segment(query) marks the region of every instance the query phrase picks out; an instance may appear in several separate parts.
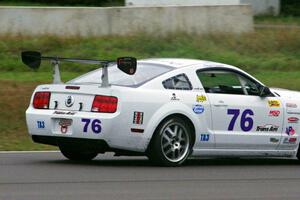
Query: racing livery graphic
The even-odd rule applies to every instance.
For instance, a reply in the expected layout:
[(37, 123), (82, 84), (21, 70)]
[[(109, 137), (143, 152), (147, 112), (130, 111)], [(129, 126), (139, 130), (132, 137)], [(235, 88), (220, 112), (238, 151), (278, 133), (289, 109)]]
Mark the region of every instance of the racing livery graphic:
[[(298, 150), (299, 142), (300, 93), (293, 91), (275, 88), (269, 88), (249, 74), (233, 66), (214, 62), (188, 59), (147, 59), (138, 61), (132, 57), (125, 57), (119, 58), (115, 61), (66, 58), (43, 56), (39, 52), (27, 51), (22, 53), (22, 61), (31, 68), (37, 69), (43, 60), (50, 60), (54, 69), (53, 84), (38, 85), (32, 95), (26, 114), (26, 121), (29, 133), (34, 142), (58, 146), (64, 156), (72, 160), (90, 160), (96, 157), (98, 153), (114, 152), (118, 155), (139, 155), (146, 156), (152, 161), (160, 165), (169, 166), (179, 166), (190, 157), (205, 156), (234, 156), (241, 157), (245, 156), (280, 157), (300, 157)], [(77, 62), (99, 66), (99, 68), (65, 83), (61, 82), (59, 64), (67, 64), (67, 62)]]

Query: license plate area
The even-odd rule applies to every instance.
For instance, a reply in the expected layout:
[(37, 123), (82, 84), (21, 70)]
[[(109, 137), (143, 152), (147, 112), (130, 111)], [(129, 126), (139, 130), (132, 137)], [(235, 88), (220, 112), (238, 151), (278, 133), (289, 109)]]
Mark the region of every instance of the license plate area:
[(72, 127), (73, 121), (72, 119), (62, 118), (54, 118), (53, 121), (54, 122), (53, 131), (54, 134), (67, 135), (72, 135)]

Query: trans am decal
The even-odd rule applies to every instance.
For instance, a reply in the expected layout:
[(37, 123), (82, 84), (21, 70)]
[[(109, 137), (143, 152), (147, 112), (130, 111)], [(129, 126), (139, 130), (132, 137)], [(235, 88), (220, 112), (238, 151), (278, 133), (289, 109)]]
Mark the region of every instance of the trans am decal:
[(266, 124), (268, 125), (261, 126), (257, 126), (256, 131), (261, 132), (277, 132), (279, 127), (279, 126), (274, 125), (270, 124)]

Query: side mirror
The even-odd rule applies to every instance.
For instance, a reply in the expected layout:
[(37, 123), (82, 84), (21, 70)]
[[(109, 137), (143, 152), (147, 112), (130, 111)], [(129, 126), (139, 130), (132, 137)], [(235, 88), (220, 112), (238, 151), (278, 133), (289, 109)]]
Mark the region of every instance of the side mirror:
[(135, 74), (137, 66), (137, 62), (136, 58), (132, 57), (122, 57), (117, 59), (117, 65), (118, 69), (119, 69), (125, 73), (129, 75), (131, 75)]
[(266, 97), (272, 94), (272, 93), (268, 87), (262, 86), (261, 85), (260, 91), (260, 95), (258, 96), (262, 97)]
[(40, 52), (30, 51), (25, 51), (21, 53), (22, 61), (24, 64), (33, 69), (38, 69), (41, 63), (41, 54)]

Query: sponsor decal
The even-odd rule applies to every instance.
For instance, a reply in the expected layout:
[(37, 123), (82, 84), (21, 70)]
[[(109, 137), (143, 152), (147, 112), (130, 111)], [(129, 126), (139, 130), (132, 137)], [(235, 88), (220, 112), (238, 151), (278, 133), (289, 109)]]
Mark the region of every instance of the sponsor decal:
[(194, 113), (199, 114), (203, 113), (204, 111), (204, 106), (202, 105), (194, 105), (193, 109)]
[[(99, 119), (94, 119), (82, 118), (81, 121), (82, 122), (84, 123), (83, 132), (83, 133), (87, 133), (89, 128), (91, 128), (91, 131), (96, 134), (97, 134), (101, 133), (102, 129), (101, 122)], [(88, 125), (92, 124), (91, 125), (91, 126)]]
[(286, 107), (293, 108), (297, 108), (297, 104), (293, 103), (286, 103)]
[(274, 125), (270, 124), (266, 124), (268, 125), (261, 126), (257, 126), (257, 127), (256, 131), (263, 132), (277, 132), (279, 127), (279, 126)]
[(175, 93), (173, 93), (171, 99), (173, 101), (177, 101), (181, 99), (177, 98)]
[(268, 100), (269, 107), (280, 107), (280, 101), (278, 100)]
[(59, 123), (59, 124), (61, 127), (61, 133), (65, 133), (63, 134), (67, 133), (68, 129), (68, 127), (72, 125), (72, 120), (70, 119), (61, 119)]
[(280, 115), (280, 111), (278, 110), (272, 110), (269, 112), (269, 116), (278, 117)]
[(292, 126), (288, 126), (287, 128), (286, 126), (286, 134), (290, 136), (294, 135), (295, 133), (295, 131), (293, 127)]
[(65, 101), (65, 105), (68, 107), (70, 107), (74, 104), (74, 100), (75, 101), (73, 96), (68, 96)]
[(289, 114), (291, 114), (300, 115), (300, 112), (288, 111), (286, 112)]
[(270, 138), (270, 142), (274, 143), (278, 143), (279, 141), (279, 139), (275, 138)]
[(286, 144), (295, 144), (297, 142), (297, 138), (291, 137), (293, 138), (284, 138), (283, 143)]
[(133, 124), (141, 124), (139, 125), (143, 124), (143, 117), (144, 113), (143, 112), (139, 112), (135, 111), (134, 113), (133, 120)]
[(299, 118), (295, 117), (289, 117), (288, 120), (289, 123), (297, 123), (299, 120)]
[(207, 101), (207, 100), (206, 96), (202, 95), (197, 95), (196, 97), (196, 101), (199, 102), (203, 102)]
[(46, 128), (45, 127), (45, 122), (43, 121), (37, 121), (37, 128), (42, 129)]
[(209, 141), (209, 134), (201, 134), (200, 137), (200, 141)]
[(75, 115), (76, 113), (77, 112), (73, 112), (69, 111), (67, 112), (61, 111), (56, 111), (52, 114), (65, 115)]

